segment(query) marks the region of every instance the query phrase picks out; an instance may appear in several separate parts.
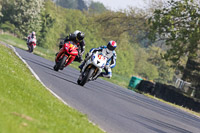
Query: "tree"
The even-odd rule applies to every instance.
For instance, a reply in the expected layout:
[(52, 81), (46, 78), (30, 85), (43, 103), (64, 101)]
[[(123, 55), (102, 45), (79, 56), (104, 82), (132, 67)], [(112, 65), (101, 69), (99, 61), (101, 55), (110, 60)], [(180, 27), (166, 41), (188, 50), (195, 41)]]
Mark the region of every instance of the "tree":
[(152, 46), (148, 47), (147, 51), (149, 55), (147, 60), (152, 64), (157, 67), (157, 70), (159, 74), (159, 77), (156, 79), (153, 80), (161, 83), (172, 83), (174, 74), (174, 69), (170, 67), (171, 63), (172, 62), (166, 61), (160, 56), (163, 52), (165, 51), (160, 48), (155, 46)]
[[(187, 81), (192, 82), (192, 84), (198, 88), (200, 88), (200, 72), (199, 74), (200, 66), (200, 59), (199, 61), (200, 54), (200, 50), (199, 52), (200, 46), (200, 7), (192, 0), (186, 0), (178, 1), (170, 0), (166, 6), (161, 9), (157, 9), (149, 20), (149, 22), (151, 25), (151, 30), (149, 34), (149, 38), (153, 41), (161, 40), (165, 40), (166, 45), (170, 46), (170, 47), (167, 51), (167, 52), (163, 57), (167, 60), (171, 60), (177, 68), (181, 70), (183, 74), (183, 75), (182, 79)], [(187, 56), (187, 61), (186, 66), (180, 62), (181, 58), (185, 56)]]
[(146, 20), (147, 14), (142, 10), (136, 10), (132, 8), (131, 8), (128, 10), (120, 11), (116, 12), (108, 11), (104, 13), (97, 16), (96, 19), (96, 23), (101, 26), (102, 37), (106, 39), (110, 38), (118, 41), (122, 38), (120, 38), (124, 33), (128, 33), (131, 37), (131, 41), (138, 41), (138, 37), (140, 36), (140, 39), (147, 38), (146, 35), (148, 27), (147, 25), (146, 27), (147, 22), (147, 18)]
[(55, 2), (56, 4), (65, 8), (73, 9), (77, 9), (83, 11), (84, 10), (88, 10), (88, 8), (84, 0), (56, 0)]
[(88, 8), (86, 4), (83, 0), (77, 0), (78, 2), (78, 9), (82, 11), (84, 10), (88, 10)]
[(78, 8), (78, 5), (77, 0), (57, 0), (56, 3), (56, 4), (61, 6), (65, 8), (76, 9)]
[(93, 2), (93, 0), (90, 4), (89, 8), (89, 12), (92, 13), (102, 13), (108, 10), (106, 8), (102, 3), (98, 2)]
[(12, 24), (14, 24), (17, 29), (24, 35), (26, 35), (30, 32), (34, 30), (35, 31), (39, 31), (41, 22), (41, 15), (40, 15), (43, 5), (44, 0), (3, 0), (3, 4), (2, 9), (3, 16), (2, 21), (8, 21)]
[(2, 7), (2, 0), (0, 0), (0, 18), (2, 15), (2, 11), (1, 13)]

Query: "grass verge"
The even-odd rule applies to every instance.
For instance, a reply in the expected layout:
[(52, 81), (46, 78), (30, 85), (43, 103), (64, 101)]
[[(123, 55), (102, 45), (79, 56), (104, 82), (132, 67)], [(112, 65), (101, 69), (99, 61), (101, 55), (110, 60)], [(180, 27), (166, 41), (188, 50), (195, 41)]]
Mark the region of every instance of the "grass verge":
[(82, 114), (74, 109), (67, 106), (60, 101), (56, 98), (47, 90), (42, 86), (38, 80), (36, 80), (24, 63), (8, 48), (0, 44), (0, 106), (0, 132), (3, 133), (66, 133), (73, 132), (80, 133), (93, 133), (102, 132), (98, 127), (89, 122), (87, 116)]

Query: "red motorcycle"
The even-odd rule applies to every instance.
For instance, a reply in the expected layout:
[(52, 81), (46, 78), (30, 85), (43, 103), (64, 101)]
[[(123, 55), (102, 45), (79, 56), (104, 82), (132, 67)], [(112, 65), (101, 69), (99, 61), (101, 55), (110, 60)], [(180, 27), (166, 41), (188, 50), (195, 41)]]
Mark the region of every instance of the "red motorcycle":
[(28, 46), (27, 44), (28, 48), (28, 50), (31, 54), (36, 46), (36, 39), (35, 38), (31, 38), (29, 41)]
[(56, 64), (54, 65), (54, 69), (55, 71), (62, 70), (72, 62), (78, 54), (77, 48), (72, 41), (68, 41), (70, 42), (65, 43), (57, 55), (55, 62)]

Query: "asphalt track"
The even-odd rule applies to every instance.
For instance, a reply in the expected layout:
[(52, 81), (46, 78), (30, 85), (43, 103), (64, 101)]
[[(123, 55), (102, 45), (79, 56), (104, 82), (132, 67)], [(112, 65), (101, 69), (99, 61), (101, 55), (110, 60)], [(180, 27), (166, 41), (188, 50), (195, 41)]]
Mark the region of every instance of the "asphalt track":
[(65, 68), (63, 71), (56, 72), (53, 69), (54, 62), (45, 59), (33, 54), (29, 53), (26, 51), (16, 48), (16, 50), (19, 54), (29, 65), (39, 77), (44, 84), (67, 103), (72, 107), (87, 115), (90, 121), (96, 124), (102, 129), (109, 133), (200, 133), (200, 118), (197, 117), (166, 104), (129, 90), (108, 82), (101, 79), (87, 83), (84, 87), (77, 85), (76, 81), (79, 75), (79, 71), (70, 67)]

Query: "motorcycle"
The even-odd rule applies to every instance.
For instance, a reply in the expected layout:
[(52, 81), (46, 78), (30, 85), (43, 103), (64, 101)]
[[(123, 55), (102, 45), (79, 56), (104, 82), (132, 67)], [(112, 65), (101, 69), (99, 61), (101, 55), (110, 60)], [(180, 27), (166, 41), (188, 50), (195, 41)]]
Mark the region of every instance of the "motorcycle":
[(36, 46), (36, 39), (35, 38), (31, 38), (29, 41), (27, 47), (28, 45), (28, 50), (31, 54)]
[(97, 52), (92, 54), (91, 56), (87, 61), (83, 67), (80, 75), (77, 81), (78, 84), (82, 86), (83, 86), (89, 81), (96, 80), (99, 74), (101, 73), (105, 66), (107, 61), (107, 59), (101, 52), (100, 54), (97, 50)]
[[(63, 70), (70, 59), (70, 58), (74, 58), (75, 60), (75, 58), (78, 54), (77, 48), (78, 49), (74, 44), (73, 46), (73, 42), (69, 42), (71, 41), (68, 42), (64, 45), (66, 46), (64, 50), (65, 50), (60, 56), (61, 57), (55, 57), (58, 58), (55, 65), (54, 64), (54, 69), (55, 71), (62, 70)], [(58, 56), (60, 55), (56, 55)]]

